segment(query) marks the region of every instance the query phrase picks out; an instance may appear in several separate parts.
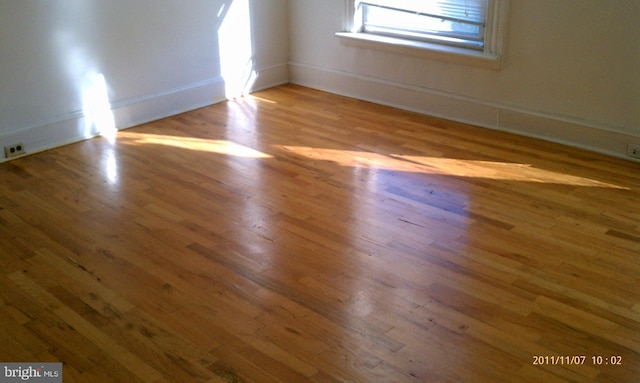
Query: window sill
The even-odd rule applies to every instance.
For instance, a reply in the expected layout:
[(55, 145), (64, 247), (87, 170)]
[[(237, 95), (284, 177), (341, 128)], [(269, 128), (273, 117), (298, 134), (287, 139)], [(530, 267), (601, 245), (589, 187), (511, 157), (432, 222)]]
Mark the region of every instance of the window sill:
[(501, 55), (488, 53), (461, 48), (408, 40), (391, 37), (363, 33), (343, 32), (339, 32), (335, 35), (345, 44), (374, 49), (413, 56), (421, 58), (430, 59), (496, 70), (501, 69)]

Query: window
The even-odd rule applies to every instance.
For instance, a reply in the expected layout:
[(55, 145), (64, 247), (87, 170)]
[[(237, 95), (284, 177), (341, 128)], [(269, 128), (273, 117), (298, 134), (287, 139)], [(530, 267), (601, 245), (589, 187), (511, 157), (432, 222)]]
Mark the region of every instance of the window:
[(459, 0), (437, 1), (411, 0), (379, 0), (377, 1), (362, 1), (358, 2), (357, 14), (361, 17), (361, 32), (392, 36), (414, 40), (425, 41), (480, 50), (484, 47), (485, 28), (487, 7), (488, 0)]
[(424, 55), (436, 55), (436, 58), (455, 61), (463, 63), (484, 65), (496, 69), (500, 68), (501, 51), (506, 15), (506, 5), (508, 0), (347, 0), (347, 32), (337, 33), (339, 37), (357, 41), (381, 49), (403, 51), (410, 53)]

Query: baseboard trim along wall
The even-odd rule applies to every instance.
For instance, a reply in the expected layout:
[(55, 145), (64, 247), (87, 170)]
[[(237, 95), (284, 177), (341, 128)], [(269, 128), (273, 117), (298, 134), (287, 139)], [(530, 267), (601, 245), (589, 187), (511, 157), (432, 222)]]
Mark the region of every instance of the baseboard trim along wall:
[(297, 84), (346, 96), (455, 121), (550, 141), (630, 160), (635, 160), (626, 155), (628, 143), (640, 142), (640, 136), (625, 132), (622, 128), (607, 126), (601, 123), (548, 114), (456, 95), (443, 92), (379, 79), (290, 61), (289, 66), (290, 81)]
[[(223, 77), (217, 77), (186, 85), (186, 86), (140, 97), (116, 101), (111, 103), (111, 112), (113, 116), (115, 128), (119, 130), (128, 128), (141, 124), (220, 102), (226, 99), (225, 92), (225, 83)], [(83, 110), (78, 110), (0, 135), (0, 163), (16, 158), (4, 158), (3, 147), (17, 143), (23, 143), (27, 155), (94, 137), (100, 134), (97, 127), (88, 123)], [(288, 64), (282, 64), (257, 70), (255, 81), (250, 90), (255, 91), (283, 84), (288, 82)]]

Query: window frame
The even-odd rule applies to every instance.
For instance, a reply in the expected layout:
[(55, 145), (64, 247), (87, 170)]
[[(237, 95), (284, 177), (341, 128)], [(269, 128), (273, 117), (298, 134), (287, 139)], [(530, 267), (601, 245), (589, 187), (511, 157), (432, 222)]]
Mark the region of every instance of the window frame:
[(497, 70), (501, 69), (509, 0), (488, 0), (488, 5), (486, 19), (484, 46), (482, 50), (454, 46), (404, 38), (364, 32), (360, 23), (356, 22), (356, 18), (362, 19), (361, 15), (357, 14), (356, 6), (357, 0), (345, 0), (345, 6), (343, 23), (344, 31), (335, 34), (345, 44), (408, 55), (416, 56), (422, 58), (433, 59), (465, 65), (469, 65)]

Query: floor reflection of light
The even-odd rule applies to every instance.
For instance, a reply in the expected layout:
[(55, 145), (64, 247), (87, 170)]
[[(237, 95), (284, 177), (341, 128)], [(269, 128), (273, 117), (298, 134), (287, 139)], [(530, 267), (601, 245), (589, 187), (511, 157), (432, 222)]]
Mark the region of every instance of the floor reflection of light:
[(135, 133), (126, 131), (119, 133), (118, 137), (123, 140), (123, 143), (132, 144), (150, 144), (170, 146), (180, 148), (207, 152), (230, 155), (238, 157), (255, 158), (273, 158), (270, 155), (240, 144), (226, 140), (220, 140), (186, 137)]
[(104, 168), (107, 180), (111, 184), (116, 184), (118, 180), (118, 166), (116, 158), (112, 150), (110, 150), (107, 155), (104, 162)]
[(233, 0), (230, 5), (225, 15), (222, 8), (219, 17), (224, 17), (218, 31), (222, 78), (224, 78), (226, 90), (226, 98), (231, 99), (236, 98), (247, 94), (258, 76), (254, 69), (249, 0)]
[(252, 96), (234, 100), (228, 103), (227, 126), (232, 128), (226, 129), (224, 138), (232, 142), (241, 141), (246, 145), (256, 148), (264, 147), (264, 143), (260, 138), (259, 125), (256, 121), (256, 113), (258, 113), (258, 99)]
[(362, 167), (407, 172), (500, 180), (541, 183), (561, 184), (579, 186), (600, 187), (624, 189), (616, 185), (582, 177), (536, 168), (531, 165), (526, 164), (444, 158), (402, 155), (387, 155), (369, 152), (280, 145), (275, 147), (309, 158), (320, 160), (330, 161), (341, 166)]

